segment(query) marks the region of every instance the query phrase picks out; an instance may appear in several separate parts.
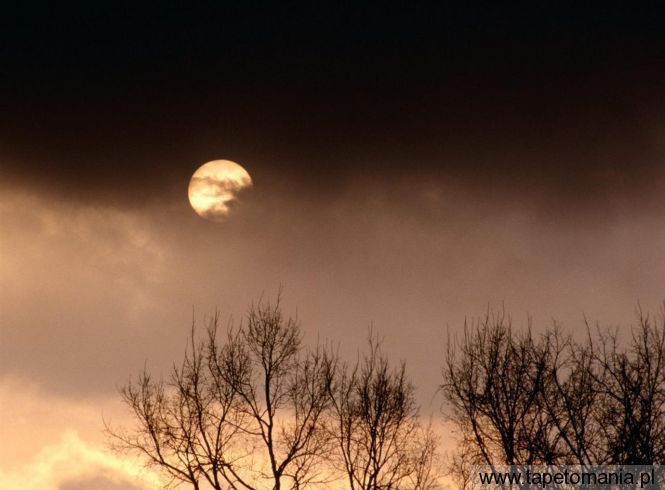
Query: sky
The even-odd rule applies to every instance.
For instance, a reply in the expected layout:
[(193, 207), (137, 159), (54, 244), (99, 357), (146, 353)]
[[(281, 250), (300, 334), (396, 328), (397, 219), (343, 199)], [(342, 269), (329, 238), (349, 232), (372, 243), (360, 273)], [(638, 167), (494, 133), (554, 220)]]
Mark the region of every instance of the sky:
[[(504, 306), (519, 328), (531, 317), (536, 331), (560, 320), (567, 332), (579, 332), (585, 316), (628, 333), (638, 307), (658, 313), (665, 298), (665, 88), (665, 8), (652, 2), (556, 2), (542, 3), (454, 2), (364, 3), (217, 2), (214, 6), (137, 6), (127, 2), (106, 6), (13, 6), (0, 19), (0, 488), (72, 490), (153, 488), (155, 475), (107, 450), (102, 420), (130, 424), (117, 390), (144, 366), (163, 374), (182, 354), (192, 319), (200, 322), (219, 309), (223, 317), (240, 321), (252, 301), (283, 291), (285, 312), (298, 316), (308, 342), (336, 342), (345, 357), (362, 349), (370, 325), (384, 338), (384, 348), (394, 361), (405, 360), (424, 414), (438, 414), (442, 400), (436, 395), (448, 332), (461, 332), (464, 320)], [(203, 220), (190, 208), (186, 191), (192, 173), (206, 161), (223, 158), (241, 163), (254, 181), (223, 224)]]

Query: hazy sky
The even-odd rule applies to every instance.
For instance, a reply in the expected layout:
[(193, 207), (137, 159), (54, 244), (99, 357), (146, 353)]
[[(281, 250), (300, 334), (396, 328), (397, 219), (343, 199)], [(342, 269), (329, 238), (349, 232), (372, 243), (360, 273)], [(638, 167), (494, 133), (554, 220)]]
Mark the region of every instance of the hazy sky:
[[(425, 413), (438, 412), (437, 388), (447, 328), (458, 332), (465, 318), (505, 304), (518, 326), (531, 314), (538, 329), (559, 318), (570, 331), (578, 330), (584, 315), (610, 325), (630, 326), (638, 300), (646, 310), (657, 311), (665, 297), (665, 10), (642, 1), (599, 7), (562, 2), (528, 7), (490, 3), (393, 6), (384, 2), (346, 8), (331, 4), (244, 3), (230, 6), (220, 2), (216, 8), (140, 8), (129, 3), (108, 9), (20, 6), (0, 19), (0, 488), (11, 488), (27, 473), (37, 476), (20, 487), (61, 490), (140, 488), (137, 465), (109, 456), (102, 444), (102, 416), (124, 421), (116, 389), (145, 364), (162, 373), (181, 355), (193, 316), (199, 320), (219, 309), (224, 317), (242, 318), (250, 302), (284, 287), (285, 310), (298, 315), (308, 339), (337, 341), (347, 356), (360, 348), (372, 322), (395, 361), (405, 358)], [(187, 200), (188, 179), (200, 164), (220, 157), (237, 161), (251, 174), (254, 183), (225, 224), (206, 222), (192, 211)]]

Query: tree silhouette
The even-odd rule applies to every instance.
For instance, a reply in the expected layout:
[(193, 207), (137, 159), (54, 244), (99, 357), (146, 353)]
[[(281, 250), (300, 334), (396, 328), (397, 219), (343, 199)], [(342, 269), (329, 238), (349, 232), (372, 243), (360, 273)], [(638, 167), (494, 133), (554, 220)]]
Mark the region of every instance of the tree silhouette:
[[(146, 368), (120, 391), (123, 399), (137, 422), (133, 428), (107, 428), (117, 448), (138, 453), (169, 477), (168, 485), (188, 484), (193, 488), (248, 490), (263, 488), (281, 489), (345, 483), (350, 490), (422, 490), (436, 487), (435, 460), (438, 445), (431, 428), (422, 424), (404, 362), (393, 367), (382, 351), (379, 339), (370, 332), (367, 349), (355, 363), (342, 362), (337, 355), (322, 347), (304, 348), (299, 322), (282, 314), (279, 298), (273, 303), (261, 301), (250, 306), (245, 323), (221, 329), (218, 314), (208, 322), (201, 341), (194, 325), (182, 361), (174, 366), (167, 380), (155, 379)], [(638, 311), (638, 325), (625, 340), (615, 331), (586, 324), (586, 338), (580, 341), (564, 334), (557, 324), (535, 337), (530, 328), (516, 333), (507, 314), (487, 312), (484, 318), (465, 324), (462, 340), (449, 339), (441, 387), (446, 400), (446, 416), (456, 424), (461, 440), (457, 453), (449, 459), (448, 471), (462, 489), (471, 484), (471, 465), (637, 465), (665, 463), (665, 306), (659, 318)]]
[[(251, 308), (248, 317), (247, 326), (229, 335), (225, 346), (214, 353), (214, 366), (220, 377), (239, 400), (238, 409), (247, 422), (243, 428), (244, 436), (257, 438), (261, 443), (269, 461), (269, 476), (274, 484), (273, 489), (279, 490), (284, 479), (291, 480), (294, 489), (316, 480), (315, 463), (324, 453), (328, 440), (321, 421), (329, 401), (328, 394), (333, 375), (329, 367), (333, 364), (327, 352), (320, 348), (303, 353), (301, 347), (301, 335), (297, 322), (291, 318), (284, 319), (278, 301), (274, 305), (263, 303)], [(210, 346), (215, 345), (216, 337), (212, 336)]]
[(665, 308), (660, 319), (638, 312), (638, 326), (632, 329), (628, 342), (622, 342), (617, 332), (586, 325), (586, 340), (578, 342), (563, 334), (557, 324), (536, 339), (530, 329), (520, 333), (514, 333), (509, 318), (503, 313), (488, 313), (481, 319), (465, 326), (464, 337), (460, 342), (449, 339), (444, 369), (442, 389), (446, 399), (446, 412), (462, 436), (461, 448), (452, 471), (460, 481), (468, 481), (462, 463), (496, 465), (560, 465), (564, 464), (593, 465), (603, 464), (626, 465), (662, 464), (665, 460)]
[(599, 331), (593, 360), (597, 366), (594, 375), (598, 396), (597, 422), (606, 443), (603, 459), (612, 464), (627, 464), (636, 465), (665, 463), (665, 312), (659, 325), (654, 318), (639, 311), (639, 326), (633, 330), (627, 347), (622, 351), (617, 333)]
[(328, 404), (333, 362), (321, 348), (306, 352), (301, 345), (301, 334), (297, 321), (282, 316), (278, 298), (275, 304), (260, 302), (250, 308), (246, 323), (236, 329), (230, 326), (222, 340), (219, 331), (219, 319), (216, 315), (209, 323), (204, 341), (196, 342), (194, 327), (182, 364), (175, 366), (168, 381), (155, 380), (146, 369), (141, 372), (136, 382), (131, 382), (122, 389), (122, 398), (131, 409), (138, 424), (133, 430), (108, 428), (117, 448), (138, 452), (169, 476), (172, 483), (188, 483), (197, 490), (204, 481), (214, 489), (250, 489), (268, 487), (278, 490), (288, 481), (291, 488), (298, 488), (317, 479), (316, 464), (327, 446), (328, 436), (320, 420)]
[(465, 326), (463, 340), (459, 345), (449, 342), (444, 375), (443, 391), (453, 411), (453, 418), (463, 432), (471, 437), (482, 459), (487, 464), (534, 464), (540, 447), (533, 443), (538, 438), (538, 445), (545, 443), (547, 428), (537, 408), (538, 394), (543, 380), (545, 367), (543, 351), (533, 340), (530, 330), (520, 335), (514, 335), (509, 320), (504, 313), (493, 314), (489, 313), (477, 323)]
[(420, 424), (412, 386), (407, 380), (404, 362), (396, 369), (391, 369), (387, 358), (381, 353), (379, 340), (370, 333), (369, 350), (354, 366), (342, 365), (337, 371), (334, 382), (331, 386), (332, 414), (330, 422), (332, 436), (337, 444), (340, 466), (347, 476), (350, 489), (355, 490), (410, 489), (419, 490), (433, 488), (435, 480), (432, 468), (436, 442), (430, 429)]
[(194, 325), (181, 363), (175, 365), (167, 380), (155, 379), (146, 368), (121, 390), (122, 398), (133, 414), (136, 425), (131, 428), (107, 427), (116, 449), (138, 453), (169, 477), (168, 485), (187, 484), (195, 489), (211, 487), (216, 490), (293, 489), (347, 482), (351, 490), (428, 489), (434, 486), (433, 464), (436, 442), (430, 429), (420, 424), (412, 387), (407, 378), (404, 364), (392, 370), (375, 337), (370, 337), (369, 350), (354, 367), (340, 362), (337, 355), (319, 345), (312, 349), (303, 348), (301, 331), (297, 321), (282, 314), (279, 297), (274, 303), (260, 301), (250, 307), (245, 322), (236, 327), (231, 324), (222, 330), (218, 314), (210, 320), (200, 341)]

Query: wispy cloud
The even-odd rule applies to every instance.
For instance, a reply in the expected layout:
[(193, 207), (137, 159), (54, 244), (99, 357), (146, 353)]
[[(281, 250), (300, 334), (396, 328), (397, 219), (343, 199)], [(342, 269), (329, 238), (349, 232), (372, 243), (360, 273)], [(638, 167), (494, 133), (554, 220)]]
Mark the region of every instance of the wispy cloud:
[(108, 488), (120, 488), (138, 490), (158, 488), (161, 483), (157, 475), (144, 467), (140, 461), (125, 459), (98, 445), (84, 441), (75, 430), (66, 430), (58, 443), (42, 448), (31, 463), (8, 471), (0, 469), (0, 488), (31, 490), (99, 489), (98, 484), (102, 483)]

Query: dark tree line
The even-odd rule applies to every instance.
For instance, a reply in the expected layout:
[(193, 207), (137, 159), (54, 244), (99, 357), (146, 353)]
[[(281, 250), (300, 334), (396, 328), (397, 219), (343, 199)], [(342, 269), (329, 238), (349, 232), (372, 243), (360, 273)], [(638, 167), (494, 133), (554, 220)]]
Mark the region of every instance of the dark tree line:
[[(170, 484), (219, 490), (286, 489), (345, 487), (351, 490), (424, 490), (438, 488), (437, 454), (438, 442), (431, 427), (423, 425), (404, 363), (392, 365), (382, 351), (379, 339), (370, 332), (368, 344), (354, 363), (344, 362), (329, 346), (304, 347), (298, 322), (282, 314), (278, 298), (275, 303), (261, 302), (251, 307), (243, 324), (222, 326), (216, 315), (202, 331), (194, 327), (181, 363), (174, 366), (168, 379), (156, 379), (146, 370), (122, 389), (122, 396), (137, 422), (133, 428), (108, 428), (118, 449), (136, 452), (170, 478)], [(456, 452), (445, 461), (449, 472), (461, 489), (470, 486), (473, 465), (665, 465), (665, 307), (659, 318), (639, 312), (637, 326), (623, 335), (587, 322), (584, 333), (573, 339), (557, 325), (537, 335), (529, 328), (519, 331), (512, 329), (511, 319), (504, 312), (492, 313), (465, 325), (463, 337), (449, 340), (443, 371), (444, 415), (456, 425), (460, 438)]]
[(522, 332), (513, 331), (509, 317), (502, 313), (488, 313), (484, 318), (466, 325), (463, 338), (449, 341), (442, 388), (447, 402), (445, 410), (455, 423), (462, 436), (461, 446), (451, 466), (459, 481), (466, 482), (465, 469), (474, 464), (499, 465), (636, 465), (665, 463), (665, 312), (658, 318), (639, 312), (637, 326), (621, 339), (617, 331), (605, 330), (587, 323), (583, 341), (564, 335), (557, 325), (541, 335), (534, 335), (530, 328)]
[(351, 490), (426, 489), (434, 488), (433, 462), (436, 445), (431, 431), (420, 423), (412, 385), (407, 381), (405, 366), (392, 367), (381, 351), (379, 340), (370, 335), (369, 348), (353, 365), (342, 363), (331, 349), (320, 346), (310, 350), (303, 347), (300, 328), (295, 319), (284, 317), (278, 301), (273, 304), (262, 302), (252, 306), (243, 325), (222, 329), (218, 317), (211, 319), (200, 341), (194, 326), (182, 363), (175, 365), (169, 379), (157, 380), (146, 370), (122, 389), (122, 396), (137, 422), (134, 428), (107, 428), (117, 449), (139, 454), (170, 478), (170, 485), (188, 484), (191, 488), (236, 489), (299, 489), (319, 484), (324, 487), (345, 482)]

